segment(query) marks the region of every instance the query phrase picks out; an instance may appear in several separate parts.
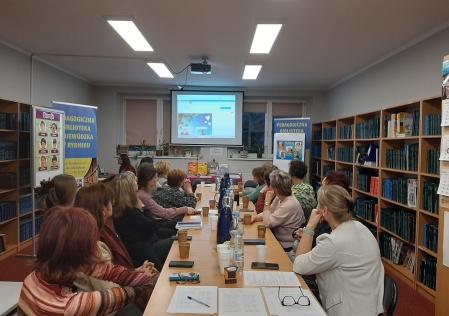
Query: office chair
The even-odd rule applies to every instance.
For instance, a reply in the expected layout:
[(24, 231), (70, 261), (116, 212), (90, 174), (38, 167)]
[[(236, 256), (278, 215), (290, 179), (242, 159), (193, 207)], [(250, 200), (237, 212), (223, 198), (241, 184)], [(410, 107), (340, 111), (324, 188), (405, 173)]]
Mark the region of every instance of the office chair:
[(390, 276), (385, 273), (384, 280), (384, 290), (383, 305), (385, 312), (387, 316), (392, 316), (396, 307), (398, 298), (398, 287), (396, 282)]
[(248, 187), (256, 188), (257, 186), (257, 184), (252, 180), (247, 180), (244, 184), (244, 189), (246, 189)]
[(196, 179), (194, 180), (193, 180), (191, 184), (192, 184), (192, 189), (193, 193), (195, 193), (197, 186), (201, 184), (201, 182), (205, 182), (205, 184), (210, 184), (212, 183), (211, 179)]

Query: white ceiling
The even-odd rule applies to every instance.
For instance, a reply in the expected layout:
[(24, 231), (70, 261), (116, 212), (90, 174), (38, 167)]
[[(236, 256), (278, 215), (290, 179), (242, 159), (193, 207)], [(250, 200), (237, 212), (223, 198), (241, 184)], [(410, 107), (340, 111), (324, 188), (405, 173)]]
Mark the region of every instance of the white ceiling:
[[(67, 71), (93, 84), (109, 85), (166, 86), (184, 85), (186, 71), (176, 76), (177, 80), (159, 78), (145, 63), (151, 60), (163, 60), (175, 71), (179, 72), (189, 64), (201, 62), (203, 56), (207, 56), (212, 68), (212, 75), (187, 75), (187, 86), (247, 87), (257, 89), (326, 89), (448, 26), (449, 22), (449, 0), (75, 0), (70, 1), (46, 0), (31, 1), (23, 0), (0, 0), (0, 41), (34, 55), (38, 58)], [(106, 22), (105, 16), (133, 16), (155, 52), (134, 52)], [(260, 21), (280, 21), (284, 24), (269, 55), (250, 55), (249, 51), (256, 24)], [(263, 67), (257, 80), (241, 80), (244, 64), (262, 62)]]

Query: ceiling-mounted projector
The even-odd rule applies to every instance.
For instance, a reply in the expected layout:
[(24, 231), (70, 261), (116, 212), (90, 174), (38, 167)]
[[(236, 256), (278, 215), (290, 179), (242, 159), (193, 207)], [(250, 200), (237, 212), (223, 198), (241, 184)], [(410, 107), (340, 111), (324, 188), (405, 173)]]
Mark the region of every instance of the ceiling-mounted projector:
[(211, 65), (207, 63), (206, 59), (203, 63), (191, 63), (190, 66), (192, 75), (193, 74), (211, 74)]

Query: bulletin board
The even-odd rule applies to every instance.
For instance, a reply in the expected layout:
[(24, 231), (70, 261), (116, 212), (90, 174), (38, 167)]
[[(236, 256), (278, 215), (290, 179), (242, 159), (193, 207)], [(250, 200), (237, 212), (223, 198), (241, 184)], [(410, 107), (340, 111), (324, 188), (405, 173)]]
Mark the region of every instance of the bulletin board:
[(305, 157), (305, 133), (275, 133), (274, 136), (273, 161), (273, 164), (277, 166), (280, 169), (288, 172), (289, 166), (290, 161), (297, 160), (304, 161)]

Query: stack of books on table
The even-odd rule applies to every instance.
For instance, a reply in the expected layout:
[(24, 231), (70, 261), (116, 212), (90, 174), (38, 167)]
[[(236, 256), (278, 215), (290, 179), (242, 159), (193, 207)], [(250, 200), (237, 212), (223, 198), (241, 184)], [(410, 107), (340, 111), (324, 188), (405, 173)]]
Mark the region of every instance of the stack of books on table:
[(181, 230), (201, 229), (202, 229), (202, 222), (200, 221), (194, 221), (192, 222), (178, 222), (175, 227), (176, 229)]

